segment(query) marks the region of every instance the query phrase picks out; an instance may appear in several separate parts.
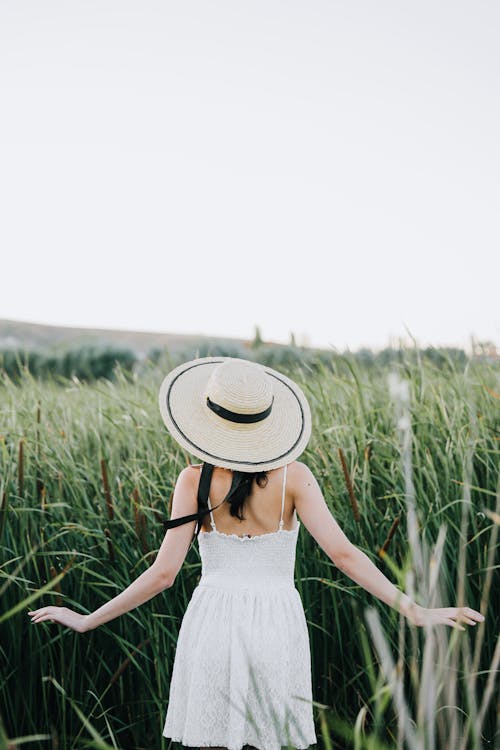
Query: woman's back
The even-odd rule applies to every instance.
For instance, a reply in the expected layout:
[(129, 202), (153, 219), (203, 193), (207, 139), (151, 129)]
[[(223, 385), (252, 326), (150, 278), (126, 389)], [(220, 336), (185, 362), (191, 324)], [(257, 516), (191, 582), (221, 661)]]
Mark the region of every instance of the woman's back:
[[(279, 520), (283, 519), (282, 529), (291, 530), (296, 528), (297, 523), (290, 478), (293, 477), (293, 465), (297, 462), (293, 462), (289, 465), (265, 472), (268, 480), (262, 487), (254, 480), (251, 490), (242, 507), (243, 520), (231, 515), (228, 503), (222, 503), (230, 489), (233, 475), (231, 470), (215, 467), (212, 476), (209, 494), (210, 507), (218, 506), (211, 515), (204, 518), (201, 531), (209, 532), (213, 527), (211, 523), (212, 517), (218, 531), (225, 534), (235, 534), (247, 537), (252, 537), (273, 532), (279, 528)], [(202, 465), (191, 466), (198, 474), (198, 484)]]

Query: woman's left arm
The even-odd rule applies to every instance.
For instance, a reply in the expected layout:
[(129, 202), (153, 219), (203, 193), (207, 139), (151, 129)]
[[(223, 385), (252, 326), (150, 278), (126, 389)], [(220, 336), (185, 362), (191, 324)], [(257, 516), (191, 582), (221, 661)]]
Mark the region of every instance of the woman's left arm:
[(370, 593), (382, 601), (400, 612), (413, 624), (419, 626), (430, 624), (445, 624), (460, 630), (466, 630), (458, 621), (471, 625), (484, 621), (484, 616), (479, 612), (467, 606), (458, 607), (426, 608), (415, 603), (404, 593), (397, 588), (370, 559), (362, 550), (353, 544), (348, 553), (337, 565), (344, 573)]

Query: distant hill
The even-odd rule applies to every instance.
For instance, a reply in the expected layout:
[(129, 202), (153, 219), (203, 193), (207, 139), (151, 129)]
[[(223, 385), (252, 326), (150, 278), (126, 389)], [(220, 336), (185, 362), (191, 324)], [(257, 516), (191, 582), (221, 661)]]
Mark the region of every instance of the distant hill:
[(243, 339), (218, 337), (200, 334), (196, 335), (121, 330), (84, 328), (48, 325), (5, 319), (0, 319), (0, 349), (13, 348), (28, 349), (52, 349), (83, 344), (110, 345), (128, 348), (142, 356), (146, 354), (153, 348), (167, 348), (172, 351), (205, 342), (215, 342), (223, 345), (249, 347), (252, 341)]

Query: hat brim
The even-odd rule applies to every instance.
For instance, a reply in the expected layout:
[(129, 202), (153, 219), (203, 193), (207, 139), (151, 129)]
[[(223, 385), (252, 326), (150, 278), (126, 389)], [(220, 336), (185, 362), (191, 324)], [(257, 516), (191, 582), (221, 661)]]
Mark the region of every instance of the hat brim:
[(267, 376), (271, 378), (274, 397), (271, 413), (263, 421), (241, 424), (225, 419), (214, 413), (206, 404), (205, 389), (215, 367), (226, 360), (235, 358), (219, 356), (198, 358), (182, 364), (170, 371), (162, 381), (159, 391), (159, 409), (165, 425), (176, 441), (191, 454), (202, 460), (224, 468), (242, 471), (265, 471), (280, 467), (296, 459), (305, 449), (311, 434), (311, 415), (308, 402), (302, 390), (293, 380), (271, 368), (260, 364)]

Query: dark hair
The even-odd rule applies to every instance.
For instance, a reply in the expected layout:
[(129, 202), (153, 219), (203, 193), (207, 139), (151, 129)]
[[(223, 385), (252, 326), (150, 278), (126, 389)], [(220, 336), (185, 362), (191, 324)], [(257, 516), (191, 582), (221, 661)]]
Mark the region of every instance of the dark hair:
[(239, 518), (241, 520), (245, 520), (242, 510), (245, 501), (251, 491), (254, 478), (259, 487), (266, 487), (268, 479), (267, 472), (263, 471), (247, 472), (236, 471), (233, 473), (237, 475), (237, 485), (228, 501), (230, 505), (230, 512), (231, 516)]
[[(231, 487), (226, 496), (218, 505), (220, 505), (224, 502), (228, 502), (230, 506), (230, 514), (234, 517), (245, 520), (242, 510), (245, 501), (251, 491), (254, 478), (260, 487), (266, 486), (268, 480), (267, 471), (262, 471), (246, 472), (233, 470), (233, 475)], [(196, 513), (161, 522), (165, 531), (172, 528), (193, 520), (198, 520), (198, 532), (201, 527), (201, 520), (209, 511), (207, 504), (203, 510), (198, 509)], [(207, 493), (211, 475), (214, 466), (209, 464), (204, 464), (200, 481), (200, 487), (198, 493), (198, 502), (200, 502), (200, 497), (201, 483), (203, 480), (203, 471), (208, 468), (210, 470), (207, 476), (204, 492)], [(171, 516), (173, 496), (172, 492), (169, 503), (169, 514)]]

